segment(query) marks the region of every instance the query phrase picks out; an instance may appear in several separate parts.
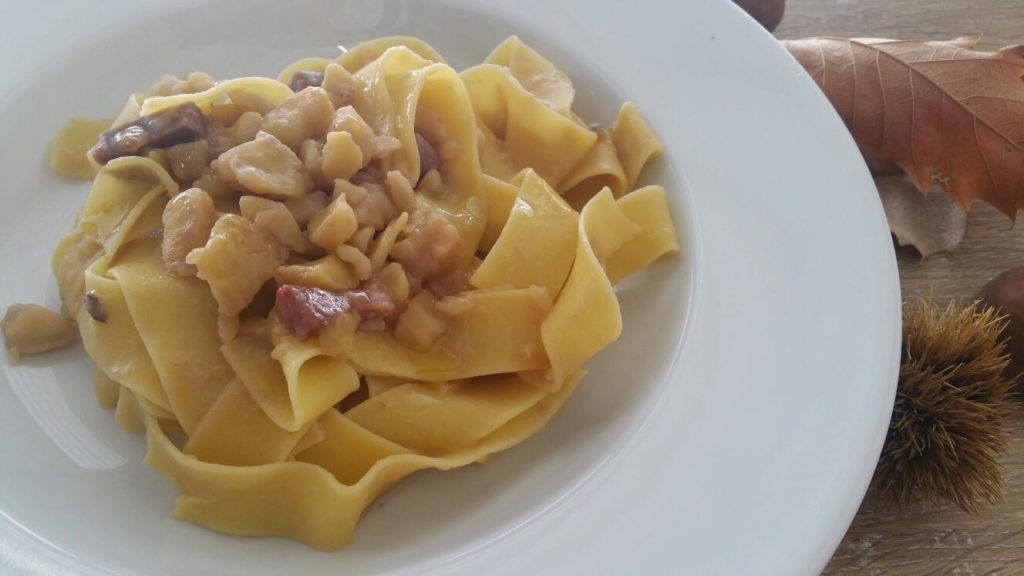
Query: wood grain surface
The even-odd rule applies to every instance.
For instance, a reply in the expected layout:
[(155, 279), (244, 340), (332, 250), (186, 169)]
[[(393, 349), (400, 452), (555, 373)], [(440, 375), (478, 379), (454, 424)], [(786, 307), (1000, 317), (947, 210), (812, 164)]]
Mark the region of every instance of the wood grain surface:
[[(1024, 574), (1024, 400), (1015, 399), (1011, 419), (1011, 441), (1004, 457), (1005, 501), (970, 515), (956, 509), (927, 507), (897, 510), (869, 495), (824, 573), (828, 574), (903, 575), (949, 574), (962, 575)], [(897, 38), (947, 39), (965, 34), (983, 33), (981, 48), (990, 49), (1024, 42), (1024, 0), (789, 0), (783, 20), (775, 34), (779, 39), (826, 35)], [(989, 206), (976, 203), (969, 216), (966, 240), (954, 254), (938, 254), (923, 260), (911, 249), (897, 249), (903, 298), (931, 297), (940, 305), (952, 298), (972, 298), (988, 280), (1010, 267), (1024, 265), (1024, 226), (1013, 226), (1010, 220)]]

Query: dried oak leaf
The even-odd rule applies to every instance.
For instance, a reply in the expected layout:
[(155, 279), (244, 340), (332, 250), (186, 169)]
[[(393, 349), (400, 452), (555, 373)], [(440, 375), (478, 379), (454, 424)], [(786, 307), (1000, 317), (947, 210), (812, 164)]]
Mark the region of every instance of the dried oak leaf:
[(935, 186), (922, 194), (917, 191), (913, 183), (905, 175), (878, 177), (875, 181), (890, 229), (901, 246), (912, 245), (925, 258), (935, 253), (951, 252), (957, 248), (964, 239), (967, 229), (967, 214)]
[(938, 185), (965, 211), (975, 197), (988, 202), (1012, 218), (1024, 204), (1024, 46), (1011, 46), (992, 53), (973, 49), (979, 37), (971, 36), (948, 41), (906, 41), (879, 39), (817, 37), (781, 42), (821, 87), (861, 147), (899, 165), (922, 193)]

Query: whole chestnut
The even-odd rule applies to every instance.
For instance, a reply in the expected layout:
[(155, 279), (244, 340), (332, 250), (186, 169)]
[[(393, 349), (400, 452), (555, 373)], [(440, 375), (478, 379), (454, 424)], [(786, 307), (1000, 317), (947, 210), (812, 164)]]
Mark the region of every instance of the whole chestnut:
[(785, 0), (733, 0), (733, 2), (745, 11), (769, 31), (773, 31), (779, 24), (783, 18), (785, 7)]
[[(1001, 335), (1006, 342), (1006, 350), (1010, 355), (1010, 362), (1004, 372), (1005, 376), (1009, 378), (1024, 372), (1024, 266), (1009, 269), (987, 283), (978, 294), (979, 299), (1008, 317), (1008, 322)], [(1018, 381), (1017, 385), (1019, 391), (1022, 383)]]

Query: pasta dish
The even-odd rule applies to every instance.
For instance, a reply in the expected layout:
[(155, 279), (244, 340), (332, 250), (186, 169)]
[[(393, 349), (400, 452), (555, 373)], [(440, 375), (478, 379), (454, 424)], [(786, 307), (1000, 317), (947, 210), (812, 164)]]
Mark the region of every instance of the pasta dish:
[(556, 413), (584, 376), (583, 364), (620, 336), (621, 316), (613, 285), (661, 257), (679, 250), (663, 188), (636, 185), (641, 171), (662, 146), (633, 104), (624, 104), (611, 127), (590, 126), (573, 112), (574, 89), (566, 74), (514, 36), (500, 44), (483, 63), (458, 72), (422, 40), (395, 37), (365, 42), (334, 59), (310, 58), (295, 63), (275, 78), (247, 77), (218, 81), (202, 73), (164, 78), (146, 92), (133, 94), (112, 125), (75, 120), (58, 137), (51, 160), (56, 171), (94, 180), (72, 231), (58, 244), (51, 261), (65, 310), (93, 361), (95, 395), (125, 429), (145, 432), (148, 464), (168, 477), (180, 492), (172, 516), (235, 535), (280, 535), (326, 551), (346, 545), (363, 510), (388, 488), (419, 469), (450, 469), (482, 461), (534, 434)]

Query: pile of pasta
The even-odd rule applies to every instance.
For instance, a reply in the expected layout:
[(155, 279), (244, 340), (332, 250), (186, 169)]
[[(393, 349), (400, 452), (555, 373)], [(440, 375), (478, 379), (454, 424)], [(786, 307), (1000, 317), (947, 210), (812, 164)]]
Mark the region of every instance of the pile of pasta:
[[(427, 45), (413, 38), (385, 38), (361, 44), (335, 59), (311, 58), (292, 65), (276, 79), (250, 77), (217, 82), (201, 74), (164, 79), (147, 93), (134, 94), (111, 128), (74, 122), (59, 139), (53, 167), (70, 173), (86, 171), (67, 150), (90, 144), (94, 184), (73, 230), (54, 251), (53, 266), (67, 314), (75, 320), (94, 366), (95, 395), (124, 428), (147, 434), (147, 463), (166, 475), (180, 491), (172, 517), (239, 535), (277, 535), (329, 551), (346, 545), (364, 508), (396, 482), (422, 468), (448, 469), (480, 462), (536, 433), (560, 408), (584, 374), (583, 363), (620, 336), (622, 318), (612, 285), (679, 247), (662, 187), (635, 187), (642, 167), (661, 152), (661, 145), (633, 105), (624, 104), (610, 129), (588, 126), (571, 111), (575, 90), (565, 74), (514, 36), (498, 46), (483, 63), (458, 73)], [(174, 138), (141, 132), (176, 111)]]

